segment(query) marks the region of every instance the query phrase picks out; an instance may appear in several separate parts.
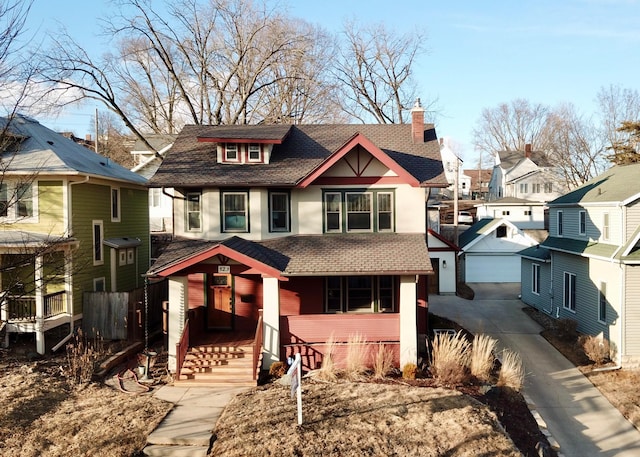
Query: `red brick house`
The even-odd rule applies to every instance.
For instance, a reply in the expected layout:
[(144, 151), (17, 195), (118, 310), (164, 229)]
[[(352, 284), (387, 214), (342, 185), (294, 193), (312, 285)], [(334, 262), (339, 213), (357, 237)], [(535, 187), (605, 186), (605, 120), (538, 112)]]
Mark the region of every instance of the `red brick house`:
[(260, 357), (264, 368), (300, 350), (307, 370), (320, 365), (325, 342), (331, 337), (340, 345), (357, 333), (371, 346), (383, 342), (393, 349), (399, 364), (417, 361), (427, 329), (427, 276), (433, 274), (426, 238), (426, 200), (431, 188), (446, 187), (434, 126), (423, 124), (424, 111), (419, 106), (412, 111), (412, 125), (283, 125), (185, 126), (150, 183), (153, 187), (174, 188), (174, 239), (152, 266), (147, 275), (169, 278), (169, 342), (170, 366), (182, 379), (202, 377), (216, 383), (214, 364), (230, 365), (222, 362), (194, 365), (199, 352), (227, 352), (255, 363), (237, 374), (237, 381), (251, 380)]

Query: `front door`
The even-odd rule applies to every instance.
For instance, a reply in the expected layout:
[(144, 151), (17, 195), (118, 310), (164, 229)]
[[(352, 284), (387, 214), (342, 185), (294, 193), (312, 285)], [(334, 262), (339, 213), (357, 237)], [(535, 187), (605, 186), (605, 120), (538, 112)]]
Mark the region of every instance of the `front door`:
[(233, 309), (232, 278), (230, 274), (216, 274), (209, 276), (208, 285), (207, 328), (212, 329), (231, 329), (233, 324)]
[(428, 285), (428, 289), (427, 291), (428, 295), (435, 295), (439, 294), (439, 264), (440, 266), (439, 258), (431, 258), (432, 266), (435, 274), (427, 276)]

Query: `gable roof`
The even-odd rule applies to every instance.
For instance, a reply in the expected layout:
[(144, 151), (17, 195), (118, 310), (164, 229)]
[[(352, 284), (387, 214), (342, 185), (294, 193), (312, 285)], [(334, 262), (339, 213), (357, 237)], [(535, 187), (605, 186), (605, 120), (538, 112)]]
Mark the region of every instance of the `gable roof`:
[(466, 251), (481, 240), (495, 231), (498, 227), (503, 225), (508, 227), (520, 234), (525, 238), (529, 240), (532, 245), (537, 243), (537, 242), (514, 224), (506, 219), (496, 218), (483, 218), (472, 225), (464, 232), (459, 236), (459, 244), (464, 252)]
[[(422, 186), (431, 187), (446, 187), (447, 183), (442, 166), (439, 147), (433, 126), (429, 124), (424, 133), (425, 143), (413, 143), (410, 124), (371, 125), (339, 124), (340, 125), (210, 126), (187, 125), (182, 130), (159, 169), (150, 181), (151, 186), (188, 187), (219, 186), (274, 186), (293, 187), (298, 185), (351, 140), (359, 134), (392, 160)], [(216, 144), (201, 140), (206, 139), (213, 141), (239, 137), (248, 143), (262, 139), (274, 142), (269, 163), (256, 165), (216, 163)], [(275, 141), (279, 136), (282, 140), (280, 144)]]
[(192, 239), (174, 239), (158, 258), (146, 274), (155, 275), (167, 276), (221, 253), (266, 274), (285, 277), (296, 276), (359, 275), (383, 274), (398, 275), (432, 274), (432, 269), (424, 234), (367, 233), (365, 234), (299, 235), (290, 236), (257, 242), (245, 240), (235, 236), (222, 241), (208, 241)]
[(501, 168), (507, 170), (511, 169), (528, 158), (530, 160), (536, 165), (540, 167), (552, 167), (553, 165), (549, 160), (544, 151), (531, 151), (529, 157), (526, 157), (524, 151), (514, 151), (510, 150), (508, 151), (499, 151), (498, 154)]
[(4, 128), (10, 121), (8, 129), (14, 135), (22, 139), (19, 143), (14, 143), (0, 153), (0, 157), (4, 158), (11, 157), (10, 165), (4, 173), (11, 174), (25, 174), (88, 175), (108, 179), (145, 185), (146, 179), (111, 160), (100, 155), (45, 127), (33, 119), (17, 114), (13, 119), (0, 118), (0, 128)]
[[(456, 245), (442, 236), (442, 235), (432, 229), (428, 229), (428, 234), (432, 236), (439, 241), (443, 243), (446, 247), (447, 248), (435, 248), (437, 249), (441, 250), (445, 249), (448, 250), (457, 251), (456, 252), (461, 250), (459, 246)], [(432, 247), (431, 247), (432, 251), (434, 248)]]
[(626, 205), (640, 198), (640, 163), (625, 165), (615, 165), (600, 175), (587, 182), (570, 192), (548, 203), (549, 206), (557, 206), (581, 204), (592, 204), (615, 203), (621, 202)]
[(473, 206), (478, 207), (485, 206), (489, 207), (494, 206), (543, 206), (546, 204), (544, 202), (528, 200), (527, 199), (512, 197), (506, 197), (479, 204)]

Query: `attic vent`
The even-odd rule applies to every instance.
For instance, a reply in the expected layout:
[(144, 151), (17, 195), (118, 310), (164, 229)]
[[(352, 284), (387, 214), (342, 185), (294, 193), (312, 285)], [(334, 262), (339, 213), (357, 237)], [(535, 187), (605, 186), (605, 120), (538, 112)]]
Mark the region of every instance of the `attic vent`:
[(602, 194), (602, 190), (599, 186), (597, 189), (597, 194), (600, 195)]
[(49, 145), (53, 145), (55, 143), (53, 141), (49, 140), (47, 142)]

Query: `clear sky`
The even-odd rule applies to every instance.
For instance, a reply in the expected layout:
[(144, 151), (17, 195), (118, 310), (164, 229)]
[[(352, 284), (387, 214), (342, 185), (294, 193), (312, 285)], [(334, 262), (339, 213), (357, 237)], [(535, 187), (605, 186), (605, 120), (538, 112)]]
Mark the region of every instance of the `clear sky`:
[[(582, 114), (591, 115), (595, 107), (594, 99), (601, 87), (615, 84), (640, 91), (640, 0), (452, 0), (446, 1), (404, 0), (400, 1), (378, 0), (291, 0), (286, 3), (290, 14), (320, 25), (332, 32), (338, 31), (346, 18), (363, 22), (384, 23), (399, 31), (420, 29), (426, 37), (427, 54), (421, 57), (414, 70), (423, 101), (437, 98), (440, 113), (436, 125), (438, 136), (447, 136), (460, 143), (460, 151), (467, 161), (475, 160), (472, 133), (483, 109), (519, 98), (552, 106), (564, 102), (572, 102)], [(35, 0), (29, 24), (32, 31), (56, 28), (56, 22), (64, 24), (73, 36), (100, 52), (104, 50), (97, 35), (96, 19), (109, 12), (108, 0)], [(97, 106), (87, 106), (81, 111), (73, 111), (55, 120), (40, 119), (42, 123), (58, 130), (73, 130), (79, 137), (90, 132), (90, 116)]]

